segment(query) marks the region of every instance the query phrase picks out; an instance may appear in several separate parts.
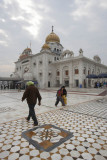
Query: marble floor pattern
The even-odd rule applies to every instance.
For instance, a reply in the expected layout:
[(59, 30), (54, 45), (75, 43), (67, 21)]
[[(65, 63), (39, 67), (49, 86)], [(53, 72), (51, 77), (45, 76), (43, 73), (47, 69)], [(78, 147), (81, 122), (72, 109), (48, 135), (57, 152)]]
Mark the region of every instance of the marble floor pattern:
[[(23, 118), (23, 114), (25, 116), (27, 116), (28, 112), (28, 107), (26, 101), (25, 101), (22, 103), (21, 99), (23, 92), (17, 92), (17, 90), (11, 90), (13, 91), (8, 90), (2, 91), (0, 90), (0, 116), (1, 120), (0, 123), (6, 122), (10, 120), (15, 120), (19, 118)], [(38, 114), (52, 110), (56, 109), (55, 108), (56, 95), (56, 91), (50, 91), (40, 90), (41, 96), (42, 94), (42, 99), (41, 106), (36, 105), (35, 110), (37, 114)], [(92, 95), (88, 95), (88, 93), (85, 95), (83, 95), (79, 92), (78, 94), (73, 92), (69, 92), (67, 98), (68, 106), (70, 106), (80, 104), (84, 102), (86, 102), (97, 99), (102, 98), (101, 96)], [(60, 104), (59, 102), (58, 107), (61, 107), (61, 103)]]
[(69, 112), (70, 111), (77, 113), (79, 113), (87, 115), (91, 115), (96, 117), (103, 118), (107, 119), (107, 98), (101, 98), (103, 99), (95, 100), (91, 101), (82, 103), (80, 104), (69, 106), (65, 108), (62, 108), (62, 110), (65, 110)]
[[(68, 94), (68, 105), (64, 109), (60, 104), (56, 109), (54, 105), (55, 99), (55, 93), (51, 92), (47, 93), (41, 91), (42, 98), (43, 96), (42, 106), (37, 106), (35, 109), (39, 123), (39, 126), (47, 124), (50, 124), (63, 129), (72, 133), (73, 133), (73, 137), (72, 137), (66, 141), (49, 152), (43, 151), (37, 149), (24, 138), (22, 136), (22, 132), (24, 132), (34, 128), (33, 121), (27, 122), (25, 118), (27, 115), (28, 111), (26, 102), (22, 103), (20, 100), (23, 93), (19, 93), (15, 92), (12, 94), (11, 92), (5, 93), (0, 93), (0, 116), (1, 120), (0, 125), (0, 160), (45, 160), (43, 159), (50, 160), (83, 160), (81, 159), (88, 160), (106, 160), (107, 158), (107, 111), (106, 113), (107, 105), (107, 97), (102, 98), (94, 95), (92, 96), (86, 95), (82, 95)], [(97, 110), (97, 115), (95, 111), (95, 110)]]

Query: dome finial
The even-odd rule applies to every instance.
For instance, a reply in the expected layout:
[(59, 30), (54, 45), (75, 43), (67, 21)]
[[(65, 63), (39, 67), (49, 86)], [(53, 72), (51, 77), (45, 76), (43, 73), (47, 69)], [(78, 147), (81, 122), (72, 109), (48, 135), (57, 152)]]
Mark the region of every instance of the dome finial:
[(52, 26), (52, 33), (53, 31), (53, 27), (55, 26)]

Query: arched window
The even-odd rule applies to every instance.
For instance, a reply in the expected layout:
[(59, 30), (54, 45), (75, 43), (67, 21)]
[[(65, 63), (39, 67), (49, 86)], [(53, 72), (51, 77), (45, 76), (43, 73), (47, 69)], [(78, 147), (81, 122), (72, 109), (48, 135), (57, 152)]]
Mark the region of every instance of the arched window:
[(100, 73), (100, 69), (98, 67), (98, 75)]
[(60, 74), (59, 70), (58, 72), (57, 70), (57, 76), (61, 75)]
[(83, 74), (86, 74), (86, 67), (84, 67), (83, 72)]
[(88, 71), (88, 75), (91, 74), (91, 69), (89, 67)]
[(79, 70), (77, 69), (75, 69), (75, 74), (79, 74)]
[(67, 70), (65, 70), (65, 75), (68, 76), (69, 75), (69, 71)]
[(92, 74), (94, 74), (94, 68), (92, 71)]

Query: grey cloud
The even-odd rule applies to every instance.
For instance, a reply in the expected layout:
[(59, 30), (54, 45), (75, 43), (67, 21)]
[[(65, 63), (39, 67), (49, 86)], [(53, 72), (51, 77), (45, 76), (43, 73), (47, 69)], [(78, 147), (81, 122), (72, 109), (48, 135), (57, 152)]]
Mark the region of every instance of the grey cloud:
[[(22, 52), (27, 46), (30, 47), (30, 40), (31, 42), (31, 47), (34, 54), (39, 52), (42, 46), (45, 42), (46, 37), (51, 31), (51, 26), (54, 25), (54, 32), (60, 37), (61, 43), (64, 47), (64, 49), (69, 49), (73, 51), (76, 56), (80, 48), (82, 48), (84, 52), (84, 55), (93, 58), (94, 55), (97, 54), (101, 57), (103, 62), (107, 65), (107, 60), (106, 56), (107, 52), (107, 44), (106, 46), (107, 38), (107, 31), (106, 33), (107, 24), (105, 20), (107, 16), (107, 12), (105, 8), (100, 5), (98, 5), (97, 0), (90, 1), (94, 3), (94, 4), (88, 7), (88, 16), (84, 16), (75, 20), (72, 13), (73, 13), (77, 10), (79, 6), (76, 2), (80, 2), (77, 0), (57, 0), (59, 1), (51, 0), (31, 0), (33, 6), (31, 5), (29, 6), (35, 14), (35, 22), (34, 27), (32, 24), (30, 20), (32, 20), (32, 11), (28, 12), (19, 6), (18, 0), (10, 0), (10, 5), (9, 3), (5, 4), (4, 0), (0, 2), (0, 29), (4, 30), (4, 31), (8, 37), (1, 35), (2, 41), (6, 41), (8, 45), (7, 47), (0, 45), (0, 59), (2, 59), (0, 66), (6, 65), (11, 66), (12, 64), (11, 70), (14, 65), (14, 63)], [(33, 29), (38, 33), (34, 37), (29, 30), (26, 30), (33, 26)], [(4, 70), (6, 75), (10, 75), (14, 71), (8, 71)], [(36, 21), (36, 12), (41, 18), (39, 21)], [(0, 76), (3, 76), (3, 71), (0, 70)], [(4, 19), (4, 21), (1, 20)]]

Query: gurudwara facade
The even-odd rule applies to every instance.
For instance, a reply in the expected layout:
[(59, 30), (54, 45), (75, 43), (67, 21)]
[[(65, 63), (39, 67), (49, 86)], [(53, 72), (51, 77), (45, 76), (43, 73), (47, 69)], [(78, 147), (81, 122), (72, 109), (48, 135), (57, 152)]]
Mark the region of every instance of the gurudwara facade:
[(83, 55), (83, 51), (84, 50), (80, 49), (77, 57), (74, 55), (73, 51), (67, 50), (63, 50), (64, 48), (60, 42), (60, 38), (53, 32), (53, 28), (52, 27), (52, 32), (46, 37), (45, 42), (41, 49), (40, 53), (34, 54), (32, 54), (32, 50), (30, 48), (26, 48), (22, 53), (19, 58), (15, 63), (15, 70), (12, 77), (15, 77), (20, 79), (24, 81), (31, 80), (36, 81), (38, 84), (40, 88), (54, 87), (58, 87), (63, 85), (71, 87), (81, 87), (79, 86), (86, 87), (92, 87), (94, 84), (94, 80), (88, 79), (86, 77), (87, 75), (92, 74), (98, 74), (107, 72), (107, 66), (103, 64), (101, 64), (101, 60), (99, 56), (95, 55), (92, 60), (88, 58)]

